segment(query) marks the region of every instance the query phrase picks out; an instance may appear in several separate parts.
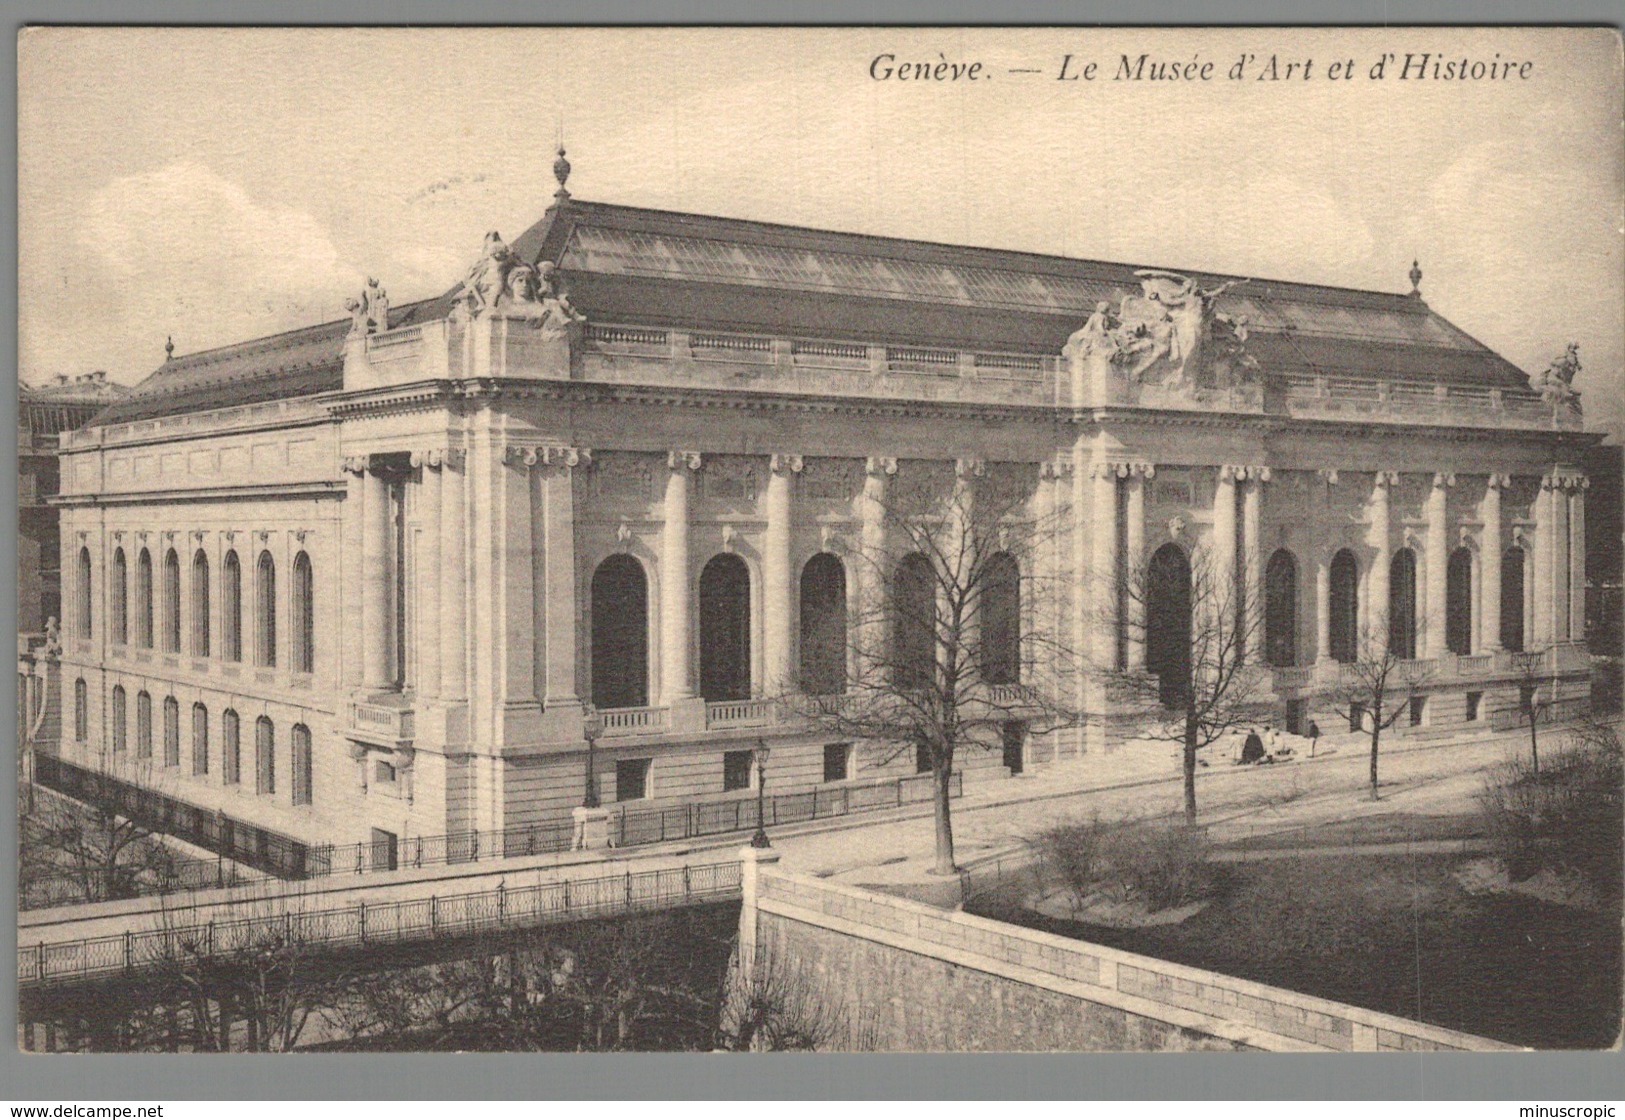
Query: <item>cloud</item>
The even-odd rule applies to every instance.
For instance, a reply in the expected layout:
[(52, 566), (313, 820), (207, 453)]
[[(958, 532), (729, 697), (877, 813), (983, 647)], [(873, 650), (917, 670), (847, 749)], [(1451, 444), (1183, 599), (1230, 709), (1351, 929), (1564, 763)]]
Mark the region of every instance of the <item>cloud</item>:
[(342, 316), (343, 295), (362, 284), (361, 272), (346, 261), (321, 223), (304, 210), (258, 201), (245, 189), (198, 163), (183, 160), (152, 171), (113, 180), (89, 199), (77, 239), (101, 280), (115, 280), (120, 313), (136, 329), (151, 330), (155, 321), (174, 331), (186, 351)]

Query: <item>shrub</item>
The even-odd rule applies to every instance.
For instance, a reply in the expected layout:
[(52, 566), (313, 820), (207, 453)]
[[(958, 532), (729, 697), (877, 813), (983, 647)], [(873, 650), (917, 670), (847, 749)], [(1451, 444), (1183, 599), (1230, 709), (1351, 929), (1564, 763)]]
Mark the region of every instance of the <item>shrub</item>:
[(1092, 820), (1055, 825), (1043, 832), (1035, 843), (1048, 880), (1065, 886), (1080, 907), (1093, 893), (1105, 890), (1121, 901), (1140, 899), (1153, 911), (1195, 902), (1211, 893), (1216, 878), (1210, 865), (1211, 845), (1204, 829), (1180, 824), (1135, 822), (1111, 825)]
[(1619, 894), (1621, 866), (1625, 856), (1625, 819), (1622, 815), (1622, 751), (1617, 729), (1606, 724), (1592, 723), (1579, 727), (1574, 744), (1550, 757), (1537, 775), (1524, 760), (1511, 761), (1493, 771), (1479, 797), (1483, 825), (1512, 880), (1522, 881), (1546, 867), (1574, 870), (1607, 897)]

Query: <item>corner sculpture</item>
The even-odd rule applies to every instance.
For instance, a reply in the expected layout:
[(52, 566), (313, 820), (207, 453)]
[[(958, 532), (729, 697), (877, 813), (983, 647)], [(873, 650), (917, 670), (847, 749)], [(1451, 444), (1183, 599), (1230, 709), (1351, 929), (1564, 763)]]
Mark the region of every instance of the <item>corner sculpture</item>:
[(1581, 416), (1580, 393), (1573, 388), (1574, 378), (1582, 368), (1578, 355), (1578, 342), (1570, 342), (1563, 353), (1554, 359), (1543, 373), (1531, 376), (1529, 384), (1532, 390), (1539, 392), (1544, 403), (1553, 410), (1554, 416), (1566, 415), (1576, 417)]
[(349, 336), (355, 338), (389, 330), (389, 303), (387, 294), (377, 279), (368, 277), (363, 294), (358, 298), (346, 299), (344, 306), (351, 316), (352, 322)]
[(496, 230), (487, 233), (481, 256), (470, 269), (455, 297), (455, 314), (472, 318), (483, 314), (528, 321), (544, 340), (566, 337), (571, 326), (586, 318), (574, 309), (562, 288), (556, 264), (550, 260), (527, 264), (514, 253)]
[(1208, 400), (1220, 395), (1248, 399), (1258, 394), (1257, 361), (1247, 352), (1248, 318), (1217, 311), (1216, 300), (1224, 293), (1248, 280), (1230, 280), (1210, 289), (1202, 289), (1195, 280), (1175, 273), (1148, 269), (1136, 271), (1143, 289), (1140, 295), (1120, 295), (1115, 309), (1110, 301), (1100, 301), (1084, 325), (1069, 338), (1062, 352), (1069, 364), (1076, 387), (1090, 386), (1104, 398), (1138, 400), (1144, 387), (1156, 387), (1155, 396), (1190, 402)]

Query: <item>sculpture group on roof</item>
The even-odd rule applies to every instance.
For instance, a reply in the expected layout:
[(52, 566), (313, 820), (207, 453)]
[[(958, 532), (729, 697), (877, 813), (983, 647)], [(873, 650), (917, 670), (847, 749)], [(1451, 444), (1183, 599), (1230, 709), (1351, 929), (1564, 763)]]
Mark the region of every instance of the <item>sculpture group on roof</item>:
[(389, 302), (387, 294), (377, 279), (368, 277), (362, 295), (358, 298), (347, 299), (344, 306), (351, 316), (352, 322), (350, 336), (354, 337), (387, 331), (389, 327)]
[(583, 321), (585, 317), (575, 310), (563, 290), (556, 264), (551, 261), (525, 262), (510, 248), (497, 231), (487, 233), (481, 256), (471, 268), (455, 298), (459, 313), (471, 316), (487, 313), (529, 320), (546, 336), (563, 335), (571, 324)]
[(1582, 368), (1578, 355), (1578, 342), (1570, 342), (1563, 353), (1553, 359), (1546, 371), (1530, 378), (1530, 387), (1541, 394), (1542, 400), (1555, 410), (1569, 411), (1576, 415), (1580, 413), (1580, 393), (1573, 388), (1574, 378)]
[(1230, 280), (1209, 289), (1201, 288), (1195, 279), (1159, 270), (1137, 270), (1143, 291), (1138, 295), (1122, 295), (1115, 310), (1110, 301), (1100, 301), (1084, 326), (1070, 337), (1062, 353), (1075, 365), (1106, 362), (1136, 384), (1160, 384), (1172, 390), (1188, 391), (1209, 388), (1230, 388), (1256, 380), (1257, 361), (1246, 352), (1247, 316), (1232, 316), (1215, 308), (1217, 297), (1246, 280)]

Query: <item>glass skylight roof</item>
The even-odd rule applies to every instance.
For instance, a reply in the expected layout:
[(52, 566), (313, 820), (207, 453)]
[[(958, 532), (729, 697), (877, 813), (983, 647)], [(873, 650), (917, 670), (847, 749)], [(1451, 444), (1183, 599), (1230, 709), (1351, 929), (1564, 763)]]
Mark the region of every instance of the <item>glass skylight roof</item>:
[[(561, 267), (579, 272), (650, 277), (849, 294), (925, 302), (1086, 316), (1096, 303), (1133, 289), (1133, 285), (983, 266), (953, 265), (828, 250), (814, 250), (578, 225), (561, 257)], [(1471, 350), (1477, 348), (1429, 315), (1411, 315), (1376, 307), (1348, 306), (1263, 296), (1244, 287), (1222, 298), (1226, 311), (1246, 316), (1253, 330)]]

